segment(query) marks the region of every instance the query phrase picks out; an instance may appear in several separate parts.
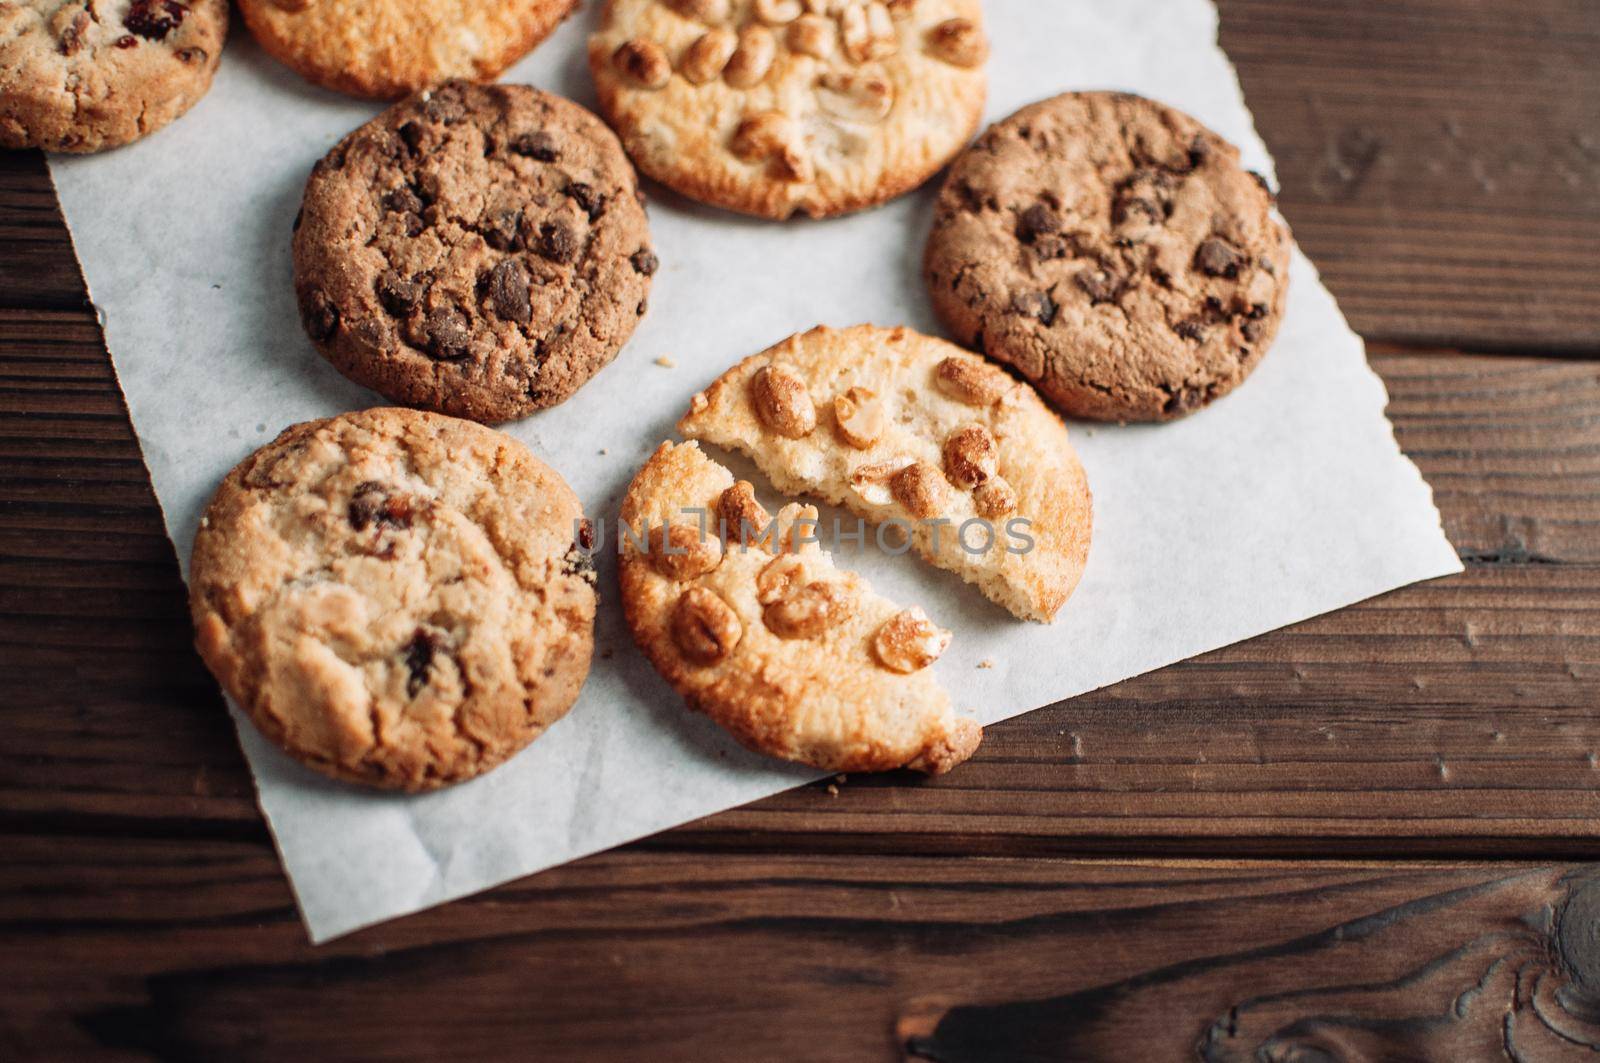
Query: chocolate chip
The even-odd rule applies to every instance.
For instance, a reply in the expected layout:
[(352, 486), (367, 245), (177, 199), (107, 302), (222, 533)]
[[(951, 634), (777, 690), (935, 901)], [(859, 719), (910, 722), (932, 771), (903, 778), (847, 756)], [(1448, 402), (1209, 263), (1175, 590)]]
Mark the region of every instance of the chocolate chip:
[(637, 251), (631, 256), (630, 261), (635, 271), (644, 276), (652, 276), (659, 267), (659, 259), (651, 250), (645, 248)]
[(1071, 239), (1057, 234), (1048, 234), (1036, 238), (1030, 246), (1034, 255), (1042, 261), (1052, 260), (1067, 257), (1075, 251), (1075, 244)]
[(135, 47), (138, 43), (137, 38), (130, 34), (124, 34), (116, 39), (114, 43), (115, 47), (125, 50)]
[(575, 181), (567, 186), (566, 193), (577, 204), (579, 208), (585, 211), (591, 221), (595, 221), (604, 210), (604, 198), (590, 184)]
[(584, 551), (592, 551), (595, 546), (595, 529), (591, 521), (586, 518), (581, 518), (578, 526), (577, 543)]
[(195, 47), (190, 47), (177, 50), (174, 54), (179, 61), (185, 63), (203, 62), (208, 58), (208, 54), (203, 48)]
[(389, 313), (397, 317), (404, 317), (410, 314), (420, 302), (425, 292), (424, 284), (406, 279), (393, 270), (388, 270), (380, 276), (376, 284), (376, 293), (380, 302)]
[(414, 189), (408, 185), (403, 185), (386, 194), (382, 201), (384, 208), (391, 212), (420, 214), (425, 206), (422, 200)]
[(1213, 146), (1204, 133), (1197, 133), (1191, 143), (1188, 156), (1189, 164), (1191, 169), (1200, 167), (1213, 155)]
[(1170, 394), (1163, 408), (1165, 413), (1172, 414), (1182, 414), (1203, 404), (1205, 400), (1205, 393), (1203, 389), (1195, 388), (1180, 388)]
[(1262, 174), (1256, 171), (1248, 171), (1250, 177), (1254, 179), (1259, 186), (1264, 191), (1271, 197), (1275, 195), (1266, 177)]
[(1258, 343), (1263, 335), (1265, 327), (1263, 322), (1258, 320), (1248, 320), (1241, 326), (1241, 333), (1246, 340), (1253, 344)]
[(448, 125), (457, 122), (466, 115), (466, 109), (460, 97), (459, 89), (447, 85), (433, 91), (422, 103), (422, 112), (428, 120)]
[(559, 152), (554, 139), (550, 134), (541, 131), (519, 135), (510, 143), (511, 150), (516, 154), (544, 162), (553, 162), (559, 160)]
[(414, 510), (409, 496), (393, 492), (384, 484), (374, 481), (366, 481), (357, 486), (347, 507), (347, 518), (355, 531), (364, 531), (375, 524), (381, 529), (405, 530), (411, 526)]
[(1175, 333), (1185, 339), (1200, 341), (1204, 339), (1207, 329), (1205, 323), (1198, 319), (1188, 319), (1178, 323), (1174, 328)]
[(1117, 200), (1113, 210), (1113, 219), (1116, 224), (1123, 224), (1135, 215), (1141, 215), (1151, 223), (1159, 223), (1165, 220), (1165, 210), (1157, 200), (1143, 197), (1131, 196)]
[(1096, 304), (1116, 301), (1126, 286), (1123, 279), (1103, 269), (1087, 269), (1078, 273), (1075, 278), (1076, 283), (1090, 298), (1092, 303)]
[(404, 648), (404, 661), (408, 670), (407, 692), (408, 697), (415, 698), (427, 685), (434, 657), (441, 648), (441, 644), (437, 638), (419, 627)]
[(322, 290), (314, 289), (302, 295), (300, 302), (300, 311), (304, 328), (314, 342), (324, 342), (331, 338), (338, 329), (340, 322), (340, 315), (337, 308)]
[(1057, 233), (1061, 227), (1061, 219), (1057, 213), (1044, 204), (1034, 204), (1023, 211), (1019, 217), (1016, 233), (1019, 240), (1025, 243), (1031, 243), (1041, 236)]
[(516, 259), (506, 259), (499, 263), (490, 274), (488, 285), (489, 295), (494, 311), (500, 318), (520, 324), (529, 324), (532, 314), (530, 297), (531, 287), (528, 271), (521, 261)]
[(520, 250), (523, 245), (521, 230), (523, 214), (519, 211), (501, 211), (493, 214), (480, 223), (480, 229), (487, 243), (496, 250), (507, 251)]
[(1013, 312), (1033, 317), (1047, 327), (1053, 324), (1059, 308), (1047, 293), (1041, 292), (1028, 292), (1013, 296), (1011, 304)]
[(426, 225), (421, 216), (414, 213), (406, 213), (402, 220), (407, 237), (417, 237), (425, 230)]
[(316, 175), (342, 169), (346, 161), (346, 155), (343, 145), (336, 145), (313, 165), (313, 174)]
[(124, 25), (132, 33), (150, 40), (161, 41), (180, 25), (189, 9), (175, 0), (135, 0), (123, 20)]
[(400, 137), (413, 152), (417, 151), (424, 135), (424, 129), (417, 121), (407, 121), (399, 127), (398, 132)]
[(457, 309), (443, 306), (430, 312), (425, 323), (424, 330), (427, 353), (436, 359), (448, 361), (462, 360), (469, 356), (471, 337), (466, 318)]
[(1211, 237), (1202, 242), (1196, 253), (1195, 260), (1196, 267), (1210, 276), (1236, 279), (1245, 259), (1240, 253), (1222, 239)]
[(90, 17), (87, 9), (77, 13), (62, 31), (59, 42), (59, 50), (62, 55), (70, 56), (78, 52), (83, 46), (82, 33), (87, 29), (90, 22)]
[(558, 220), (541, 225), (534, 249), (540, 256), (550, 261), (562, 264), (568, 263), (576, 258), (579, 248), (578, 236), (568, 224)]

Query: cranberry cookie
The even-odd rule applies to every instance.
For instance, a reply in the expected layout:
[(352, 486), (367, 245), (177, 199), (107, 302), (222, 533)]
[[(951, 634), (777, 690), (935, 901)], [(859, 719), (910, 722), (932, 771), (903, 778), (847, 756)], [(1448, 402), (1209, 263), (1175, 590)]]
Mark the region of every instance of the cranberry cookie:
[(691, 198), (741, 212), (783, 220), (798, 210), (814, 216), (834, 215), (878, 204), (922, 184), (953, 157), (978, 127), (985, 96), (987, 47), (978, 0), (609, 0), (588, 55), (603, 109), (641, 170)]
[(817, 496), (875, 523), (897, 522), (928, 562), (959, 574), (1020, 618), (1052, 621), (1076, 587), (1087, 561), (1093, 512), (1088, 484), (1064, 425), (1032, 389), (970, 352), (908, 330), (861, 326), (842, 330), (819, 327), (744, 360), (694, 399), (677, 429), (685, 436), (748, 454), (781, 492)]
[(589, 670), (596, 595), (584, 538), (590, 534), (576, 498), (561, 477), (508, 436), (469, 422), (403, 409), (376, 409), (293, 426), (236, 467), (224, 480), (201, 521), (191, 563), (190, 604), (200, 653), (226, 690), (266, 736), (306, 765), (340, 779), (410, 791), (438, 788), (485, 772), (519, 751), (569, 710)]
[(1073, 93), (1032, 105), (990, 128), (954, 166), (941, 193), (926, 257), (926, 273), (936, 310), (960, 340), (1014, 366), (1064, 412), (1078, 417), (1122, 421), (1160, 421), (1182, 416), (1229, 392), (1249, 374), (1272, 344), (1285, 308), (1291, 245), (1287, 230), (1273, 214), (1273, 197), (1262, 178), (1240, 168), (1238, 150), (1185, 114), (1147, 99), (1119, 93)]
[(980, 726), (953, 713), (947, 695), (929, 670), (951, 638), (916, 608), (904, 609), (879, 596), (857, 575), (837, 569), (800, 522), (817, 520), (815, 508), (790, 505), (772, 522), (753, 496), (752, 488), (703, 455), (696, 444), (663, 444), (636, 476), (624, 500), (621, 575), (623, 607), (633, 636), (651, 662), (692, 708), (704, 712), (750, 749), (829, 771), (878, 771), (907, 767), (938, 775), (969, 758), (982, 739)]
[(342, 373), (398, 402), (491, 423), (507, 421), (562, 402), (616, 356), (645, 311), (650, 278), (658, 266), (636, 177), (613, 134), (591, 113), (568, 100), (525, 86), (482, 86), (458, 80), (401, 102), (346, 137), (317, 164), (308, 182), (293, 241), (296, 290), (303, 324), (315, 345)]
[(266, 51), (308, 80), (334, 90), (370, 98), (395, 99), (455, 77), (489, 82), (548, 36), (577, 7), (577, 0), (239, 0), (239, 7), (249, 29)]
[(225, 0), (0, 0), (0, 147), (69, 152), (93, 152), (126, 144), (157, 130), (187, 111), (209, 88), (220, 59), (229, 17)]

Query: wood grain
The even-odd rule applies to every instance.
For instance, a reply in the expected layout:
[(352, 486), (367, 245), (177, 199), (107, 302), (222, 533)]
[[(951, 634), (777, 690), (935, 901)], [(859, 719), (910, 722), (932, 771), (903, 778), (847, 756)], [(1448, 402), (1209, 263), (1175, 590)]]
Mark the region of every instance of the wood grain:
[(1596, 869), (1547, 861), (1600, 855), (1600, 365), (1571, 355), (1600, 352), (1597, 32), (1589, 1), (1222, 0), (1223, 33), (1284, 181), (1283, 207), (1355, 324), (1372, 339), (1400, 442), (1426, 475), (1467, 569), (994, 727), (975, 761), (940, 781), (895, 776), (808, 787), (315, 949), (308, 947), (217, 690), (193, 654), (173, 555), (39, 158), (0, 152), (0, 663), (8, 688), (0, 708), (0, 1059), (754, 1059), (1591, 1059), (1600, 1013)]
[(1591, 0), (1538, 0), (1528, 3), (1447, 0), (1318, 0), (1221, 0), (1221, 42), (1233, 59), (1257, 124), (1277, 160), (1284, 213), (1359, 333), (1371, 339), (1497, 351), (1600, 353), (1600, 183), (1600, 14)]

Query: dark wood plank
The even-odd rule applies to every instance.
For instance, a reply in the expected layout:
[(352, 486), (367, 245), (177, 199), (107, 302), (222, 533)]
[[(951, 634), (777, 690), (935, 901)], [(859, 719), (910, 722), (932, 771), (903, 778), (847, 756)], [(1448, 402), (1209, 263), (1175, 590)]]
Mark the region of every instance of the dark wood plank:
[(1220, 0), (1222, 43), (1235, 63), (1259, 129), (1277, 158), (1285, 214), (1359, 332), (1371, 339), (1505, 351), (1600, 350), (1600, 177), (1600, 11), (1591, 0), (1462, 3), (1458, 0)]
[(316, 949), (304, 945), (286, 890), (265, 847), (225, 839), (25, 836), (7, 837), (0, 867), (0, 1000), (0, 1054), (10, 1059), (411, 1059), (892, 1060), (909, 1048), (917, 1059), (1191, 1059), (1202, 1044), (1209, 1059), (1491, 1059), (1504, 1037), (1526, 1061), (1572, 1058), (1566, 1039), (1594, 1043), (1596, 882), (1568, 867), (1075, 861), (1062, 859), (855, 857), (615, 852)]

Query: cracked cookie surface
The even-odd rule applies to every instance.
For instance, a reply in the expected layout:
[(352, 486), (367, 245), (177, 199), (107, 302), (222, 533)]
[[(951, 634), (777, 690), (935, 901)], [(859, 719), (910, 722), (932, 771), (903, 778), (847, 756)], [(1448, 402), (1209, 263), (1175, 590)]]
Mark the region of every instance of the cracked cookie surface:
[(239, 0), (239, 8), (250, 31), (269, 53), (308, 80), (334, 90), (371, 98), (393, 99), (455, 77), (488, 82), (546, 38), (577, 7), (577, 0)]
[(746, 453), (782, 492), (819, 497), (876, 524), (897, 522), (922, 558), (979, 586), (987, 596), (1023, 619), (1051, 622), (1072, 594), (1086, 565), (1092, 530), (1092, 503), (1087, 479), (1061, 420), (1032, 389), (973, 353), (904, 328), (855, 327), (843, 329), (817, 327), (740, 362), (694, 398), (677, 428), (686, 437)]
[(769, 519), (747, 482), (739, 481), (692, 443), (661, 445), (633, 480), (622, 506), (621, 598), (630, 632), (649, 660), (692, 709), (705, 713), (752, 750), (830, 771), (882, 771), (905, 767), (940, 775), (969, 758), (982, 740), (977, 722), (955, 714), (931, 668), (951, 638), (918, 608), (905, 609), (875, 593), (861, 576), (836, 567), (802, 522), (818, 519), (814, 507), (791, 504)]
[(923, 183), (954, 156), (977, 129), (985, 97), (988, 48), (977, 0), (607, 0), (599, 30), (589, 41), (589, 61), (602, 106), (640, 170), (688, 197), (732, 210), (783, 220), (798, 211), (814, 216), (832, 216), (882, 203)]
[(924, 269), (937, 313), (961, 341), (1015, 367), (1068, 415), (1104, 420), (1159, 421), (1182, 416), (1231, 391), (1255, 368), (1273, 341), (1285, 308), (1291, 244), (1264, 180), (1241, 168), (1237, 149), (1185, 114), (1142, 97), (1118, 93), (1069, 93), (1025, 108), (987, 130), (953, 167), (940, 195)]
[(116, 147), (152, 133), (188, 110), (209, 88), (220, 58), (229, 20), (226, 0), (0, 0), (0, 147), (83, 153)]
[(589, 670), (596, 596), (585, 536), (592, 536), (576, 498), (560, 476), (508, 436), (469, 422), (406, 409), (376, 409), (293, 426), (230, 471), (207, 509), (195, 542), (190, 575), (190, 604), (199, 652), (225, 689), (266, 736), (301, 762), (335, 778), (416, 792), (468, 779), (494, 767), (535, 739), (570, 708)]
[(615, 137), (597, 117), (571, 101), (525, 86), (481, 86), (459, 80), (401, 102), (344, 138), (312, 169), (294, 236), (295, 287), (303, 325), (318, 349), (346, 376), (398, 402), (491, 423), (513, 419), (562, 402), (615, 357), (645, 312), (651, 276), (658, 266), (636, 177)]

